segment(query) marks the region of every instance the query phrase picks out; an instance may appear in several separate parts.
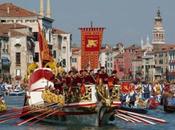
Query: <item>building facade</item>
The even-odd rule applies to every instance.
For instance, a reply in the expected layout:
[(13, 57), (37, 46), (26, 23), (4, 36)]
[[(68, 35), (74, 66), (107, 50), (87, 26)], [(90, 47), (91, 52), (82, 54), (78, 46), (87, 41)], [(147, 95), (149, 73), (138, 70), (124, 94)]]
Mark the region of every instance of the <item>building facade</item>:
[(113, 70), (114, 70), (114, 61), (112, 48), (108, 45), (106, 45), (106, 46), (101, 48), (100, 53), (99, 60), (100, 66), (105, 68), (108, 75), (111, 75)]
[[(15, 26), (19, 25), (28, 27), (30, 30), (29, 34), (23, 31), (27, 30), (20, 27), (20, 31), (18, 28), (18, 35), (20, 35), (15, 37), (15, 38), (10, 35), (8, 37), (8, 41), (16, 43), (16, 41), (18, 41), (23, 49), (17, 49), (13, 48), (11, 53), (9, 50), (10, 63), (11, 62), (10, 66), (10, 70), (16, 71), (14, 72), (10, 72), (10, 74), (14, 79), (15, 72), (18, 76), (19, 74), (19, 65), (21, 68), (21, 79), (26, 75), (22, 72), (26, 73), (27, 65), (33, 62), (34, 61), (39, 64), (41, 64), (40, 56), (40, 52), (38, 40), (38, 23), (39, 23), (46, 39), (48, 43), (49, 48), (53, 55), (55, 54), (58, 61), (62, 60), (66, 65), (65, 69), (67, 72), (70, 68), (71, 64), (71, 34), (67, 33), (57, 34), (58, 33), (54, 33), (53, 29), (52, 24), (54, 20), (51, 17), (51, 15), (50, 0), (47, 0), (47, 5), (46, 16), (44, 13), (44, 4), (43, 0), (40, 0), (40, 9), (38, 14), (34, 12), (28, 10), (17, 6), (11, 3), (8, 3), (0, 4), (0, 10), (1, 8), (0, 15), (0, 24), (6, 25), (11, 24)], [(25, 58), (25, 53), (23, 56), (24, 51), (29, 46), (23, 47), (29, 43), (27, 42), (32, 42), (34, 46), (34, 51), (33, 49), (32, 56), (31, 54), (29, 60), (25, 61), (26, 57)], [(16, 60), (14, 57), (10, 57), (10, 55), (14, 54), (16, 53), (21, 56), (21, 63), (16, 66)], [(55, 39), (59, 34), (61, 38), (61, 43), (59, 43), (60, 41), (59, 39)], [(57, 49), (54, 48), (60, 45), (59, 44), (61, 45), (61, 50)], [(29, 40), (28, 37), (29, 35), (33, 35), (32, 36)], [(6, 39), (4, 38), (0, 37), (2, 38), (0, 39)], [(22, 35), (26, 35), (22, 37)], [(2, 62), (1, 65), (2, 67)]]

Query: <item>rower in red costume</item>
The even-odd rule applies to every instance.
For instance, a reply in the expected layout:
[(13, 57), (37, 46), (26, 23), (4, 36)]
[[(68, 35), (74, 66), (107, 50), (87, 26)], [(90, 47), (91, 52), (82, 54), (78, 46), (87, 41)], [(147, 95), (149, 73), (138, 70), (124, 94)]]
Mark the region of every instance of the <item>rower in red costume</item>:
[(110, 93), (111, 95), (112, 93), (112, 92), (114, 85), (118, 84), (119, 80), (117, 76), (117, 71), (115, 70), (111, 73), (113, 74), (109, 77), (108, 78), (108, 86)]
[(60, 91), (62, 94), (63, 90), (63, 78), (59, 75), (58, 74), (54, 81), (54, 87), (55, 89)]
[(102, 79), (103, 83), (104, 84), (108, 84), (108, 75), (105, 71), (105, 68), (103, 67), (102, 66), (99, 72), (99, 78)]
[(66, 77), (66, 84), (68, 88), (68, 92), (70, 92), (72, 88), (73, 76), (73, 72), (71, 71), (69, 71), (68, 75)]
[(96, 82), (94, 76), (93, 70), (90, 70), (89, 74), (87, 70), (85, 73), (84, 78), (85, 84), (95, 84)]

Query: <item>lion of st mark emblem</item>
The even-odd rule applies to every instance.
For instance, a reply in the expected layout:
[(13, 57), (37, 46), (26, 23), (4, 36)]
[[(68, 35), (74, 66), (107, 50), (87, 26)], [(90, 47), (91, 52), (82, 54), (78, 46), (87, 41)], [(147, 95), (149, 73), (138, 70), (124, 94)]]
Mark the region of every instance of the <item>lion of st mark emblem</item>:
[(93, 40), (89, 39), (87, 44), (86, 47), (90, 48), (94, 47), (98, 47), (97, 46), (98, 41), (97, 40)]

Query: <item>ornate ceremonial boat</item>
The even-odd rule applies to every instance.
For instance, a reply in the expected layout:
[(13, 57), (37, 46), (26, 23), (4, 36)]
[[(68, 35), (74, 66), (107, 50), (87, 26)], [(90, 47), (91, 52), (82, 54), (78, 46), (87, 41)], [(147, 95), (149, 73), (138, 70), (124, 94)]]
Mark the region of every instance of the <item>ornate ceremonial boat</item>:
[[(115, 100), (119, 96), (115, 92), (115, 86), (112, 96), (113, 96), (113, 100), (111, 104), (111, 106), (107, 106), (103, 105), (98, 101), (97, 97), (97, 93), (95, 84), (93, 84), (85, 85), (85, 89), (86, 91), (83, 97), (80, 93), (80, 88), (76, 86), (75, 85), (72, 89), (72, 97), (68, 99), (68, 91), (64, 89), (64, 97), (65, 103), (62, 107), (60, 104), (50, 103), (50, 104), (45, 102), (42, 97), (42, 94), (45, 89), (46, 86), (54, 86), (53, 82), (52, 81), (54, 75), (50, 69), (48, 68), (39, 68), (41, 69), (36, 69), (31, 75), (29, 81), (29, 87), (27, 92), (26, 93), (25, 103), (24, 106), (28, 108), (28, 112), (36, 108), (44, 109), (47, 105), (47, 111), (50, 111), (53, 107), (58, 108), (58, 111), (51, 115), (46, 118), (43, 119), (44, 121), (60, 123), (78, 123), (82, 124), (95, 125), (99, 126), (103, 123), (107, 123), (108, 119), (111, 114), (112, 110), (119, 106), (120, 106), (120, 102)], [(40, 113), (44, 112), (48, 113), (45, 111), (41, 111), (43, 112), (35, 112), (26, 116), (37, 115)], [(27, 113), (25, 109), (23, 113)], [(108, 91), (107, 87), (106, 86), (106, 91)]]

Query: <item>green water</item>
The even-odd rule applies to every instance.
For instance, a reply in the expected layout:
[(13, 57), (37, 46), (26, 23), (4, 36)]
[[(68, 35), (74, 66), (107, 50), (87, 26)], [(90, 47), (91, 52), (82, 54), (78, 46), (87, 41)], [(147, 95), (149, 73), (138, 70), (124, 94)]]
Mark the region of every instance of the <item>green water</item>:
[[(121, 119), (116, 118), (114, 125), (107, 125), (102, 127), (88, 126), (83, 126), (79, 124), (79, 122), (76, 123), (78, 124), (72, 125), (66, 125), (66, 126), (40, 122), (33, 125), (34, 126), (29, 126), (27, 123), (22, 126), (16, 126), (16, 123), (20, 121), (20, 119), (17, 119), (11, 120), (5, 123), (0, 124), (0, 130), (175, 130), (175, 113), (168, 114), (164, 112), (162, 108), (161, 107), (158, 109), (153, 111), (149, 111), (148, 114), (152, 115), (152, 116), (161, 118), (167, 120), (168, 123), (164, 124), (149, 125), (139, 124), (134, 124), (120, 120)], [(13, 96), (9, 97), (5, 97), (5, 99), (9, 107), (20, 107), (24, 104), (23, 103), (24, 98), (21, 96), (17, 97)]]

